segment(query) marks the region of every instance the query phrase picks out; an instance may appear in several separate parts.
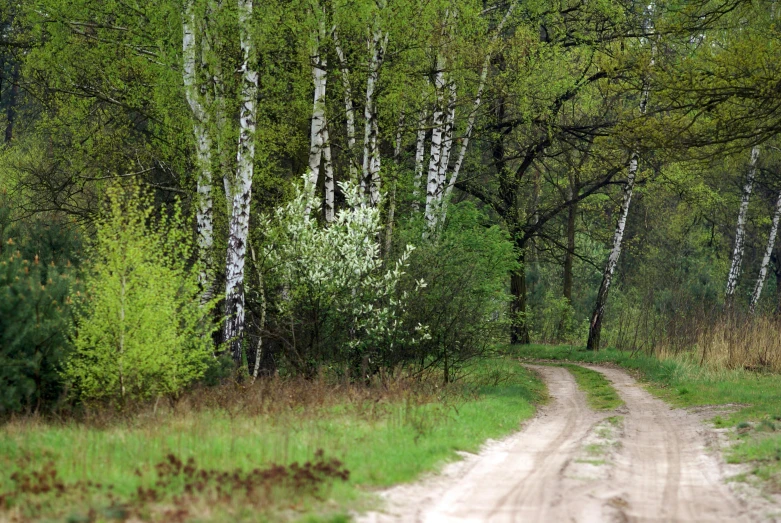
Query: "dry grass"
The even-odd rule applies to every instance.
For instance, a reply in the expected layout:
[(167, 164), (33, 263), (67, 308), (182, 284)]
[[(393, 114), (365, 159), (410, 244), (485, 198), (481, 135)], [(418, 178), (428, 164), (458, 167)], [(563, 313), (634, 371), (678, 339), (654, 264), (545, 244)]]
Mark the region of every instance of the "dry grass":
[(713, 369), (742, 369), (763, 372), (781, 373), (781, 323), (777, 318), (759, 316), (752, 318), (725, 318), (708, 325), (701, 325), (697, 337), (696, 348), (698, 357), (701, 364)]

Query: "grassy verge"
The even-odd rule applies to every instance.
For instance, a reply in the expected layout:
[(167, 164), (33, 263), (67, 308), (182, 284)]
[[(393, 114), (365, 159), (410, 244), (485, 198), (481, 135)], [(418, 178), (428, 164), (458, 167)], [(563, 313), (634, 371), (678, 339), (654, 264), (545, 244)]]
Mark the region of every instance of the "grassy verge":
[(650, 391), (675, 406), (684, 407), (708, 405), (731, 405), (734, 409), (729, 413), (716, 416), (712, 420), (717, 427), (729, 428), (735, 441), (727, 456), (728, 461), (735, 463), (748, 463), (752, 467), (751, 476), (764, 480), (766, 487), (781, 493), (781, 375), (752, 372), (740, 369), (711, 369), (702, 367), (696, 362), (684, 357), (660, 359), (650, 356), (613, 350), (603, 350), (595, 353), (577, 347), (530, 346), (508, 348), (508, 352), (520, 358), (553, 360), (559, 362), (614, 363), (634, 372), (646, 382)]
[(484, 440), (508, 434), (534, 412), (533, 402), (542, 397), (543, 385), (521, 365), (508, 360), (494, 360), (477, 365), (463, 382), (444, 387), (433, 381), (421, 383), (401, 380), (366, 388), (322, 381), (309, 382), (268, 379), (243, 390), (234, 385), (197, 392), (172, 405), (155, 405), (126, 416), (96, 415), (81, 421), (56, 422), (32, 419), (13, 420), (0, 427), (0, 519), (89, 521), (133, 518), (152, 521), (213, 520), (293, 520), (313, 513), (327, 521), (342, 521), (347, 508), (366, 504), (367, 490), (409, 480), (456, 457), (457, 450), (476, 451)]
[(568, 371), (572, 373), (578, 385), (586, 394), (586, 398), (589, 406), (595, 410), (613, 410), (624, 404), (616, 391), (610, 383), (601, 373), (573, 364), (562, 364)]

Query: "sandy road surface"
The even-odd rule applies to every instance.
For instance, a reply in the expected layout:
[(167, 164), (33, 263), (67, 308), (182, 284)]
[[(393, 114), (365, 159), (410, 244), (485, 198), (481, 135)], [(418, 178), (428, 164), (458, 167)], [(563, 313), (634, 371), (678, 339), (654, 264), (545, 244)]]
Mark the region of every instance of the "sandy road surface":
[(439, 474), (416, 484), (399, 486), (384, 493), (386, 504), (384, 512), (367, 514), (360, 519), (366, 523), (397, 522), (632, 522), (636, 521), (727, 522), (753, 521), (744, 502), (739, 502), (725, 484), (718, 455), (707, 449), (707, 441), (714, 441), (710, 429), (695, 416), (683, 410), (673, 409), (644, 390), (625, 372), (613, 368), (591, 367), (602, 373), (612, 382), (626, 404), (616, 413), (596, 413), (587, 406), (584, 396), (567, 370), (559, 367), (533, 366), (547, 382), (551, 400), (521, 431), (499, 442), (489, 442), (479, 455), (467, 455), (463, 461), (448, 466)]

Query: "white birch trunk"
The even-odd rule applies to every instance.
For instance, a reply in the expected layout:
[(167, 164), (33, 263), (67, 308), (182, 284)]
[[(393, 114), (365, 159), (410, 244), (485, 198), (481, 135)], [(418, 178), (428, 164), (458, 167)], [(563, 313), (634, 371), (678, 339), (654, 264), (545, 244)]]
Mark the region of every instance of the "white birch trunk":
[(331, 223), (335, 215), (334, 202), (335, 184), (334, 173), (330, 143), (330, 136), (326, 125), (323, 132), (324, 140), (323, 157), (324, 179), (325, 203), (325, 219), (327, 223)]
[(193, 130), (196, 142), (196, 163), (198, 171), (196, 182), (197, 192), (196, 218), (197, 228), (197, 243), (201, 270), (199, 274), (199, 280), (202, 291), (201, 298), (202, 303), (208, 302), (213, 296), (214, 291), (213, 282), (213, 220), (212, 173), (211, 158), (212, 140), (208, 128), (209, 122), (200, 93), (200, 88), (197, 81), (196, 62), (196, 20), (192, 1), (186, 1), (183, 22), (183, 39), (182, 43), (183, 57), (183, 81), (187, 100), (193, 115)]
[[(630, 158), (627, 181), (623, 189), (623, 198), (618, 223), (614, 235), (613, 246), (606, 265), (591, 320), (587, 344), (587, 350), (600, 350), (601, 328), (610, 288), (614, 274), (620, 255), (623, 237), (632, 197), (635, 178), (638, 167), (639, 153), (635, 150)], [(640, 113), (644, 115), (647, 109), (650, 87), (646, 85), (641, 97), (640, 108)], [(650, 65), (654, 64), (653, 57)]]
[(754, 146), (751, 151), (750, 163), (746, 181), (743, 190), (736, 228), (735, 242), (728, 279), (725, 300), (725, 304), (728, 310), (732, 307), (737, 283), (741, 268), (744, 248), (746, 220), (747, 220), (747, 213), (757, 168), (757, 164), (759, 156), (759, 146)]
[[(313, 67), (312, 72), (314, 88), (314, 95), (311, 126), (310, 131), (309, 174), (309, 189), (313, 195), (318, 183), (321, 161), (325, 143), (326, 121), (325, 108), (327, 80), (327, 61), (320, 51), (320, 45), (325, 35), (325, 27), (324, 22), (321, 18), (318, 25), (318, 32), (315, 36), (311, 56)], [(312, 208), (307, 204), (304, 215), (309, 216)]]
[(489, 50), (484, 59), (481, 71), (480, 79), (472, 109), (469, 116), (466, 129), (463, 137), (460, 141), (459, 153), (449, 181), (446, 188), (442, 201), (441, 221), (445, 221), (450, 196), (456, 183), (465, 158), (466, 153), (475, 123), (477, 114), (482, 102), (482, 98), (490, 66), (490, 62), (494, 48), (495, 43), (501, 35), (503, 29), (518, 3), (516, 0), (510, 6), (495, 31), (490, 43)]
[(635, 152), (631, 156), (627, 180), (623, 190), (622, 201), (618, 223), (614, 234), (613, 245), (603, 275), (603, 279), (599, 290), (595, 307), (591, 320), (587, 348), (591, 350), (598, 350), (601, 333), (601, 326), (607, 301), (607, 297), (621, 252), (623, 237), (632, 197), (635, 178), (638, 166), (639, 155)]
[(251, 193), (255, 151), (255, 135), (257, 119), (258, 72), (254, 69), (256, 52), (252, 34), (253, 0), (238, 0), (238, 17), (241, 49), (242, 53), (239, 128), (236, 180), (233, 188), (232, 211), (230, 219), (226, 267), (226, 309), (223, 335), (230, 348), (235, 364), (240, 365), (242, 357), (242, 342), (245, 321), (244, 292), (245, 263), (249, 229)]
[(416, 214), (419, 210), (419, 206), (420, 193), (423, 176), (425, 153), (425, 145), (427, 114), (424, 108), (420, 113), (416, 138), (415, 168), (414, 175), (412, 209)]
[(749, 310), (750, 314), (754, 314), (760, 297), (767, 274), (768, 268), (774, 247), (779, 225), (779, 221), (781, 218), (781, 193), (779, 193), (772, 221), (772, 225), (769, 235), (758, 278), (751, 298)]
[(371, 193), (371, 204), (375, 205), (379, 199), (379, 154), (377, 146), (377, 140), (378, 126), (376, 120), (376, 103), (375, 94), (379, 73), (388, 39), (388, 33), (383, 34), (379, 29), (375, 28), (369, 40), (369, 51), (370, 59), (369, 63), (364, 114), (365, 120), (363, 158), (361, 188)]
[(439, 206), (441, 206), (449, 164), (453, 141), (453, 136), (455, 124), (455, 115), (457, 100), (457, 93), (455, 83), (451, 80), (448, 85), (448, 104), (442, 138), (442, 148), (438, 176), (436, 197)]
[(355, 153), (356, 136), (355, 125), (355, 112), (353, 103), (349, 69), (345, 55), (340, 43), (336, 29), (333, 32), (333, 37), (336, 50), (340, 63), (341, 76), (342, 80), (345, 110), (347, 147), (349, 155), (349, 174), (351, 182), (357, 182), (358, 174), (358, 168)]
[(444, 59), (440, 53), (437, 59), (437, 69), (435, 77), (436, 103), (433, 115), (433, 124), (427, 181), (425, 216), (427, 228), (432, 229), (436, 226), (437, 212), (437, 196), (439, 181), (439, 171), (442, 153), (444, 104), (444, 90), (445, 86), (444, 71)]

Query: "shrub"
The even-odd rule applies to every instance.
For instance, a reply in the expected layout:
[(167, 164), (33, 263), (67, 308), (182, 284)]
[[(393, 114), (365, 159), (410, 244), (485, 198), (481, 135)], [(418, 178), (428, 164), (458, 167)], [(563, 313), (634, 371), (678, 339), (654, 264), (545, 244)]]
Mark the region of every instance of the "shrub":
[[(453, 378), (463, 362), (488, 350), (493, 344), (506, 338), (509, 332), (509, 275), (518, 263), (508, 233), (497, 226), (486, 226), (488, 218), (470, 202), (449, 206), (448, 219), (445, 227), (437, 237), (424, 243), (411, 255), (409, 273), (414, 277), (409, 281), (424, 280), (427, 286), (420, 288), (409, 288), (408, 323), (414, 325), (426, 325), (428, 336), (415, 346), (408, 345), (392, 354), (392, 364), (414, 363), (424, 368), (442, 368), (446, 382)], [(401, 235), (407, 238), (422, 235), (422, 224), (413, 224)]]
[(376, 367), (386, 354), (405, 344), (415, 344), (425, 336), (425, 328), (407, 325), (405, 312), (408, 292), (399, 288), (413, 247), (406, 245), (398, 259), (388, 267), (383, 266), (378, 239), (382, 228), (379, 209), (362, 205), (357, 187), (344, 185), (343, 190), (348, 200), (348, 207), (339, 211), (334, 221), (325, 228), (305, 213), (307, 208), (317, 210), (318, 204), (311, 191), (298, 187), (294, 198), (261, 227), (269, 233), (265, 243), (265, 258), (269, 274), (267, 284), (278, 291), (272, 310), (270, 326), (276, 338), (284, 341), (286, 359), (296, 371), (311, 375), (321, 365), (351, 366), (355, 371), (370, 365)]
[(87, 264), (84, 282), (85, 294), (76, 310), (76, 333), (73, 353), (66, 363), (65, 376), (72, 381), (78, 392), (85, 399), (109, 398), (121, 402), (128, 398), (143, 398), (176, 393), (205, 372), (211, 349), (211, 340), (205, 319), (211, 306), (201, 307), (199, 303), (198, 267), (189, 265), (193, 252), (190, 229), (186, 227), (176, 205), (170, 217), (154, 218), (150, 197), (136, 188), (124, 190), (116, 186), (109, 190), (106, 210), (96, 224), (96, 233)]

